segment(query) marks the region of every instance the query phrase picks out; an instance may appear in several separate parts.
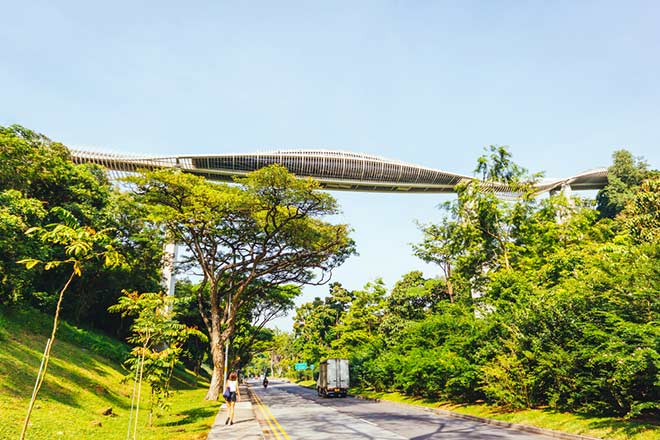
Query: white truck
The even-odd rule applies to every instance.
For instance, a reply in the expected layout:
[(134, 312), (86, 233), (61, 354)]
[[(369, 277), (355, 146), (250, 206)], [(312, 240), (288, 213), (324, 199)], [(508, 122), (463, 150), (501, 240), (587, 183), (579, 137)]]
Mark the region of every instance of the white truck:
[(326, 397), (331, 396), (337, 396), (346, 397), (349, 387), (349, 364), (348, 359), (331, 358), (321, 362), (319, 368), (319, 376), (317, 382), (317, 395)]

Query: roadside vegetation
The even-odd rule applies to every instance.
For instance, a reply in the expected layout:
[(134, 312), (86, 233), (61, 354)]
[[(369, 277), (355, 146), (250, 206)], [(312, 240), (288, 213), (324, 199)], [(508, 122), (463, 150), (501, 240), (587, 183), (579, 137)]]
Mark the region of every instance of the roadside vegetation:
[(547, 408), (523, 409), (513, 411), (501, 407), (480, 403), (473, 403), (459, 404), (442, 401), (432, 398), (414, 397), (397, 392), (378, 392), (357, 387), (350, 390), (352, 394), (372, 399), (385, 400), (400, 403), (434, 408), (513, 423), (533, 426), (592, 437), (619, 440), (652, 440), (657, 438), (658, 431), (657, 426), (653, 421), (633, 420), (622, 420), (621, 418), (564, 412)]
[[(120, 191), (98, 166), (74, 164), (65, 146), (18, 125), (0, 128), (0, 432), (14, 439), (27, 419), (26, 438), (125, 438), (127, 431), (134, 438), (203, 438), (217, 409), (224, 372), (225, 343), (231, 339), (228, 368), (313, 381), (313, 371), (293, 372), (295, 362), (314, 363), (331, 356), (350, 358), (353, 384), (361, 390), (418, 401), (443, 402), (468, 411), (490, 411), (498, 417), (535, 417), (538, 413), (573, 414), (590, 422), (617, 420), (620, 432), (656, 431), (660, 409), (660, 326), (660, 176), (624, 149), (615, 153), (607, 187), (593, 201), (556, 195), (538, 198), (532, 192), (533, 176), (513, 163), (505, 147), (492, 147), (478, 162), (476, 173), (484, 181), (459, 184), (457, 200), (442, 205), (436, 222), (419, 226), (425, 238), (411, 249), (420, 259), (437, 264), (437, 276), (429, 278), (417, 271), (403, 275), (391, 290), (376, 278), (355, 291), (331, 283), (328, 296), (297, 307), (293, 333), (269, 330), (266, 324), (292, 309), (303, 285), (326, 283), (332, 271), (356, 252), (348, 225), (326, 222), (340, 207), (313, 179), (300, 180), (280, 166), (265, 167), (231, 184), (214, 184), (176, 170), (148, 170), (122, 182)], [(175, 270), (196, 275), (194, 281), (183, 278), (176, 285), (175, 299), (164, 297), (161, 285), (164, 244), (174, 242), (184, 247)], [(486, 188), (492, 182), (507, 183), (516, 193), (501, 197)], [(26, 416), (43, 357), (45, 367), (39, 379), (31, 418)], [(110, 406), (117, 417), (99, 415)], [(45, 342), (51, 335), (52, 353)]]
[[(157, 419), (187, 403), (177, 402), (175, 370), (188, 366), (197, 376), (207, 367), (211, 374), (204, 397), (213, 413), (223, 382), (226, 341), (232, 340), (228, 368), (240, 370), (273, 334), (264, 325), (291, 309), (302, 284), (325, 283), (333, 269), (355, 252), (347, 225), (329, 223), (321, 218), (338, 211), (337, 202), (311, 179), (299, 180), (281, 166), (269, 166), (228, 184), (215, 184), (177, 170), (156, 170), (139, 173), (114, 186), (100, 166), (73, 164), (67, 147), (21, 126), (0, 127), (0, 312), (31, 310), (51, 316), (49, 337), (42, 341), (26, 327), (14, 334), (0, 326), (3, 335), (30, 348), (19, 361), (8, 354), (7, 361), (18, 373), (21, 386), (0, 390), (1, 398), (12, 394), (11, 421), (2, 427), (12, 433), (21, 424), (20, 438), (55, 438), (59, 432), (72, 432), (71, 438), (89, 437), (86, 419), (43, 417), (57, 385), (77, 395), (88, 382), (109, 390), (103, 380), (121, 374), (129, 387), (129, 418), (124, 420), (129, 438), (148, 438), (137, 434), (160, 423)], [(106, 350), (101, 355), (115, 363), (109, 366), (101, 358), (79, 364), (104, 364), (104, 368), (84, 368), (70, 362), (74, 339), (61, 341), (63, 321), (103, 333), (133, 346), (99, 342)], [(165, 243), (176, 243), (183, 248), (174, 270), (195, 275), (195, 283), (183, 277), (176, 285), (175, 298), (165, 298), (161, 284), (163, 262), (172, 263), (162, 251)], [(76, 408), (86, 406), (67, 396), (60, 403)], [(60, 379), (73, 370), (74, 380)], [(122, 407), (121, 395), (112, 397)], [(79, 343), (84, 344), (89, 342), (86, 335)], [(113, 427), (117, 418), (105, 423)], [(15, 403), (26, 401), (24, 409)]]
[(351, 361), (352, 384), (363, 393), (416, 402), (445, 403), (459, 410), (557, 429), (625, 438), (639, 432), (640, 438), (657, 437), (660, 408), (660, 325), (660, 176), (626, 151), (615, 152), (609, 185), (597, 195), (597, 203), (575, 197), (567, 199), (560, 193), (543, 199), (531, 195), (531, 183), (536, 178), (514, 164), (505, 148), (493, 147), (479, 160), (476, 172), (486, 181), (505, 181), (518, 190), (518, 198), (501, 198), (474, 182), (459, 186), (457, 200), (442, 205), (439, 222), (420, 225), (425, 239), (412, 247), (417, 256), (438, 266), (438, 276), (426, 279), (421, 272), (406, 273), (390, 291), (379, 279), (367, 283), (363, 289), (349, 291), (338, 283), (332, 285), (328, 296), (297, 307), (294, 330), (286, 344), (272, 345), (270, 356), (286, 374), (303, 380), (308, 373), (290, 371), (295, 362), (314, 364), (327, 357), (345, 357)]
[[(27, 438), (42, 439), (50, 438), (73, 439), (93, 438), (126, 439), (133, 383), (124, 379), (127, 372), (120, 362), (129, 354), (130, 347), (110, 337), (62, 322), (59, 329), (59, 336), (53, 346), (51, 365), (31, 417)], [(52, 326), (51, 317), (33, 309), (4, 309), (0, 313), (0, 439), (15, 439), (19, 436), (36, 377), (40, 359)], [(200, 440), (205, 438), (221, 403), (203, 401), (208, 383), (201, 377), (198, 381), (192, 373), (178, 368), (173, 377), (169, 409), (158, 413), (150, 427), (147, 423), (148, 410), (142, 411), (138, 435), (140, 439), (154, 439)], [(148, 392), (143, 395), (141, 404), (144, 409), (149, 409), (150, 397)]]

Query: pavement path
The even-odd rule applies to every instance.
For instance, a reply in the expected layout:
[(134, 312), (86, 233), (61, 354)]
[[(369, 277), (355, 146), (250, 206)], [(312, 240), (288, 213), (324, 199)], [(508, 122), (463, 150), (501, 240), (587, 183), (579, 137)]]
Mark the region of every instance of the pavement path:
[(225, 424), (227, 417), (227, 413), (226, 404), (223, 404), (208, 435), (207, 440), (231, 440), (235, 439), (256, 440), (263, 440), (264, 438), (259, 423), (255, 417), (252, 404), (248, 395), (247, 387), (240, 385), (241, 401), (236, 403), (234, 418), (234, 425)]
[(320, 440), (340, 438), (344, 440), (353, 439), (390, 440), (474, 439), (505, 440), (548, 440), (546, 436), (521, 432), (468, 420), (434, 414), (415, 407), (408, 407), (387, 402), (376, 402), (351, 398), (326, 398), (318, 397), (315, 391), (285, 382), (272, 381), (266, 390), (256, 382), (251, 383), (251, 387), (256, 413), (266, 439), (289, 440), (299, 439), (312, 440)]

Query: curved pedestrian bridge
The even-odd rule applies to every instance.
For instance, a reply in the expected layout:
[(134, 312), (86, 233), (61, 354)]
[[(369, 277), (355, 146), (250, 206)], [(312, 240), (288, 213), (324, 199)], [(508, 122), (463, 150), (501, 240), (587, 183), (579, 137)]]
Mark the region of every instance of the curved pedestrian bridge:
[[(326, 150), (289, 150), (244, 154), (200, 155), (189, 155), (154, 157), (95, 152), (82, 150), (70, 150), (75, 163), (93, 163), (105, 167), (118, 175), (135, 172), (141, 169), (176, 168), (217, 181), (231, 181), (233, 177), (245, 175), (250, 172), (271, 164), (280, 164), (299, 177), (311, 177), (319, 181), (322, 187), (333, 190), (380, 192), (450, 193), (455, 192), (455, 186), (461, 182), (477, 180), (473, 177), (424, 167), (399, 161), (364, 154)], [(547, 179), (536, 184), (537, 192), (554, 191), (568, 187), (572, 190), (588, 190), (599, 189), (607, 185), (607, 168), (599, 168), (561, 179)], [(506, 184), (488, 183), (486, 187), (497, 193), (512, 193)]]

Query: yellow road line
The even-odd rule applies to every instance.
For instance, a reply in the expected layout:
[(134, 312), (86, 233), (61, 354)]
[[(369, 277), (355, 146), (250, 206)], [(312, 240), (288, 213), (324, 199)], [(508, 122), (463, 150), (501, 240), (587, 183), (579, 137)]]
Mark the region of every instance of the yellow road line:
[(287, 440), (291, 440), (287, 433), (285, 431), (274, 416), (268, 406), (265, 406), (266, 410), (270, 413), (273, 420), (279, 429), (281, 433), (285, 438)]
[(264, 409), (262, 404), (258, 402), (257, 406), (270, 428), (270, 430), (278, 440), (281, 440), (281, 438), (278, 431), (276, 427), (272, 424), (268, 415)]
[[(264, 404), (260, 397), (255, 393), (253, 393), (256, 399), (262, 410), (262, 411), (265, 410), (270, 414), (270, 418), (272, 418), (272, 420), (276, 425), (279, 430), (279, 431), (286, 440), (291, 440), (290, 438), (286, 432), (279, 423), (268, 406)], [(268, 424), (269, 423), (270, 425), (270, 422), (267, 417)]]
[(278, 432), (277, 433), (277, 429), (271, 422), (268, 415), (263, 408), (262, 404), (256, 393), (252, 392), (251, 393), (253, 397), (254, 397), (257, 404), (257, 408), (259, 409), (262, 416), (266, 421), (269, 426), (271, 431), (275, 436), (278, 440), (282, 440)]
[(254, 396), (257, 401), (257, 405), (261, 412), (264, 418), (267, 422), (271, 429), (271, 431), (277, 438), (281, 440), (280, 434), (277, 427), (276, 428), (272, 422), (271, 424), (271, 418), (267, 412), (266, 407), (262, 400), (255, 393)]

